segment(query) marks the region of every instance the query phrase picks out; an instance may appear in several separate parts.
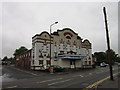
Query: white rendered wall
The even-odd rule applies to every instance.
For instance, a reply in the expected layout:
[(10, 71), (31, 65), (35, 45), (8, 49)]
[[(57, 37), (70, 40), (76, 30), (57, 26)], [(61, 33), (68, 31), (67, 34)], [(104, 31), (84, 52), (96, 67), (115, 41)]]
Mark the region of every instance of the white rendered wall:
[(82, 67), (82, 60), (76, 60), (75, 65), (76, 63), (76, 68), (78, 68)]

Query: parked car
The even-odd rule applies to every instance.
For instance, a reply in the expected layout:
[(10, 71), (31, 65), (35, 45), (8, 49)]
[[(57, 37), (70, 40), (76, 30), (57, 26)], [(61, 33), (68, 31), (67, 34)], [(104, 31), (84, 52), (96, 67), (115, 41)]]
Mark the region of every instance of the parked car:
[(6, 61), (2, 61), (2, 65), (7, 65), (8, 63)]
[(109, 65), (104, 62), (102, 62), (101, 64), (100, 62), (100, 67), (105, 67)]
[(92, 68), (96, 68), (95, 62), (93, 65), (92, 63)]
[(50, 70), (51, 67), (53, 67), (53, 72), (57, 72), (64, 71), (64, 68), (63, 68), (58, 65), (51, 65), (48, 69)]

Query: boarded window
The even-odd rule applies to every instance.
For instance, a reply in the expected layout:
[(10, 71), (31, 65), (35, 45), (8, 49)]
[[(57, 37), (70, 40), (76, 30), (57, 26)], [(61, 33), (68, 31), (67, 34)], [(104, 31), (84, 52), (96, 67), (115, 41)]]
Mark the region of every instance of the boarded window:
[(46, 60), (48, 66), (49, 64), (50, 66), (51, 62), (50, 60)]
[(43, 64), (43, 60), (39, 60), (39, 65), (42, 64)]

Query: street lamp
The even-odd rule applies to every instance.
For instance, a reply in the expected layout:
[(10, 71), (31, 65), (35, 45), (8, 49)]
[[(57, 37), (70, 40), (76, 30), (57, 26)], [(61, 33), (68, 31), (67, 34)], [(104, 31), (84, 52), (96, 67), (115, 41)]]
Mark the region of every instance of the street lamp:
[(50, 66), (51, 64), (51, 34), (52, 26), (58, 23), (59, 22), (56, 22), (50, 25)]

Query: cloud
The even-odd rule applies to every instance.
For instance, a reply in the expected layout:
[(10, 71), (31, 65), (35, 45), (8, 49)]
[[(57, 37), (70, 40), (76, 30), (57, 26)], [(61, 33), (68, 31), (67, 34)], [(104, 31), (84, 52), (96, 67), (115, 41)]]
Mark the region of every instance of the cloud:
[(32, 37), (36, 34), (38, 34), (45, 30), (49, 32), (50, 25), (56, 21), (60, 22), (52, 27), (52, 32), (58, 29), (61, 29), (65, 27), (69, 27), (75, 31), (79, 35), (84, 39), (86, 39), (86, 38), (90, 40), (93, 46), (93, 52), (96, 51), (105, 51), (106, 49), (106, 43), (105, 30), (103, 14), (102, 10), (103, 6), (106, 6), (108, 15), (110, 35), (111, 41), (111, 47), (115, 50), (117, 51), (117, 31), (118, 33), (117, 24), (117, 3), (102, 3), (102, 4), (98, 2), (85, 3), (80, 2), (80, 3), (71, 2), (73, 3), (65, 2), (58, 3), (52, 2), (39, 2), (41, 3), (35, 2), (4, 2), (2, 8), (3, 12), (2, 13), (3, 17), (2, 21), (3, 27), (2, 41), (3, 47), (2, 46), (3, 52), (3, 56), (8, 55), (6, 56), (11, 56), (16, 48), (18, 48), (23, 45), (27, 47), (27, 48), (31, 48), (32, 44), (31, 39), (32, 41)]

